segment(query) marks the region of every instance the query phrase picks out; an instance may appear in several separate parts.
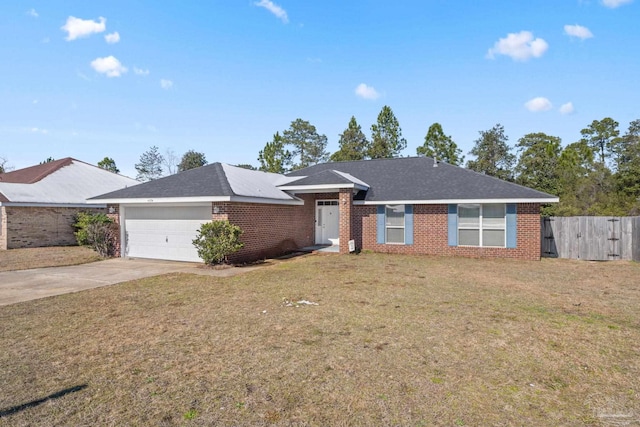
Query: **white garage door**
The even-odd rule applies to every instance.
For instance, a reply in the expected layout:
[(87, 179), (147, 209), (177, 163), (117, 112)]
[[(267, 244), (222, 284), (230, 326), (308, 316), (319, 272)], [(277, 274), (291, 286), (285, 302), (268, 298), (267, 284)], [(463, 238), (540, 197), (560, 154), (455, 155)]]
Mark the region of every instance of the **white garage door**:
[(126, 207), (124, 211), (125, 233), (125, 255), (131, 257), (161, 259), (169, 260), (198, 262), (202, 261), (198, 256), (197, 251), (192, 243), (201, 224), (212, 220), (211, 205), (204, 206), (154, 207)]

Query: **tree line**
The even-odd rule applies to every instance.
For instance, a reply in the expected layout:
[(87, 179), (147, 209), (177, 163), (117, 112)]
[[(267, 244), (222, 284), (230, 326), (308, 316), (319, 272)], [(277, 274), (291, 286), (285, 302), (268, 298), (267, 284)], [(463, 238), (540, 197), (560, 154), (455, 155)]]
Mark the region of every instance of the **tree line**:
[[(618, 122), (608, 117), (593, 122), (580, 131), (580, 139), (563, 147), (561, 138), (540, 132), (526, 134), (511, 147), (503, 126), (499, 124), (480, 132), (468, 154), (473, 158), (464, 163), (465, 157), (452, 138), (445, 133), (440, 123), (434, 123), (429, 127), (422, 144), (416, 148), (416, 154), (426, 156), (548, 193), (560, 197), (560, 203), (543, 206), (541, 214), (563, 216), (590, 215), (640, 215), (640, 119), (632, 121), (625, 132), (621, 133)], [(319, 133), (314, 125), (299, 118), (293, 121), (288, 129), (276, 133), (258, 154), (258, 168), (248, 164), (236, 165), (245, 168), (277, 173), (283, 173), (321, 163), (399, 157), (407, 145), (398, 121), (390, 107), (384, 106), (370, 129), (370, 137), (366, 136), (356, 118), (352, 116), (346, 128), (339, 136), (339, 149), (332, 154), (327, 151), (327, 137)], [(179, 158), (171, 149), (161, 154), (157, 146), (151, 146), (135, 165), (138, 180), (145, 181), (206, 165), (207, 161), (204, 154), (190, 149)], [(97, 166), (116, 173), (120, 172), (113, 159), (106, 156)], [(7, 172), (6, 159), (0, 157), (0, 172)], [(54, 160), (48, 157), (45, 162)]]
[[(585, 215), (640, 215), (640, 120), (631, 121), (625, 133), (621, 134), (618, 122), (608, 117), (601, 120), (596, 120), (580, 131), (581, 138), (563, 148), (561, 138), (540, 132), (527, 134), (520, 138), (514, 146), (509, 145), (503, 125), (497, 124), (488, 130), (481, 131), (468, 155), (473, 157), (465, 163), (462, 152), (452, 138), (445, 133), (439, 123), (433, 123), (426, 133), (423, 144), (416, 148), (416, 154), (428, 156), (453, 165), (463, 166), (469, 169), (551, 194), (560, 197), (560, 203), (542, 206), (542, 215), (572, 216)], [(327, 140), (326, 135), (319, 135), (313, 125), (301, 119), (294, 120), (289, 129), (275, 134), (258, 155), (259, 169), (268, 172), (282, 173), (329, 161), (350, 161), (398, 157), (407, 145), (398, 121), (390, 107), (384, 106), (371, 128), (371, 135), (368, 139), (355, 117), (351, 117), (346, 129), (339, 136), (339, 149), (330, 155), (326, 150)]]

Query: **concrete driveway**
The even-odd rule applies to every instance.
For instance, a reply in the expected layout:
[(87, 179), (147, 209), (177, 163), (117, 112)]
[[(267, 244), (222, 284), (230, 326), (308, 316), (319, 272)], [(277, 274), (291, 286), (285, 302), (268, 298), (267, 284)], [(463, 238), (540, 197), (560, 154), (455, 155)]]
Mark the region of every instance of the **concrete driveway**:
[(214, 276), (221, 277), (227, 277), (253, 270), (260, 267), (232, 267), (224, 269), (205, 269), (202, 264), (153, 260), (115, 258), (103, 261), (74, 266), (41, 268), (36, 269), (4, 272), (0, 272), (0, 306), (25, 301), (84, 290), (167, 273), (179, 272)]

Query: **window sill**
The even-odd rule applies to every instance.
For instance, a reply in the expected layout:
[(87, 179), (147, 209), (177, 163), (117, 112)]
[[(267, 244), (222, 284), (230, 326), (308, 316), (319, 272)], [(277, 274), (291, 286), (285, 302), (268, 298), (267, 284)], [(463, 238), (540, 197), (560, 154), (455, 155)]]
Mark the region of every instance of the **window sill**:
[(457, 245), (457, 247), (474, 248), (506, 248), (506, 246), (486, 246), (468, 245)]

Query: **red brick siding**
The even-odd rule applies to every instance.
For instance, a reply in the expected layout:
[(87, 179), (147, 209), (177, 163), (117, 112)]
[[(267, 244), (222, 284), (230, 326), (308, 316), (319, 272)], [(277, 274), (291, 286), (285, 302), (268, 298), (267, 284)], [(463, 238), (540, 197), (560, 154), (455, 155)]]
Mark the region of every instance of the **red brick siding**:
[(116, 205), (107, 205), (107, 216), (113, 220), (117, 224), (116, 231), (116, 244), (115, 255), (116, 257), (121, 256), (121, 239), (120, 216), (120, 210), (119, 205), (115, 204)]
[(531, 260), (540, 260), (540, 224), (539, 203), (517, 204), (517, 248), (509, 248), (452, 247), (448, 245), (448, 224), (447, 205), (414, 205), (414, 245), (390, 245), (377, 243), (377, 229), (376, 206), (369, 206), (358, 205), (354, 207), (353, 229), (357, 248), (378, 252), (412, 254), (421, 254), (472, 257), (477, 258), (511, 258)]
[(241, 239), (245, 245), (243, 249), (229, 257), (231, 262), (247, 262), (280, 255), (298, 248), (312, 245), (314, 240), (314, 203), (311, 196), (303, 196), (306, 205), (299, 206), (241, 203), (212, 203), (212, 220), (227, 220), (244, 230)]
[(68, 246), (77, 244), (72, 226), (75, 214), (80, 211), (91, 212), (104, 212), (104, 209), (98, 208), (39, 207), (28, 207), (2, 206), (2, 232), (0, 238), (0, 249), (6, 249), (53, 246)]
[(6, 206), (0, 206), (0, 250), (7, 250), (7, 227)]
[[(212, 220), (227, 220), (241, 227), (244, 232), (241, 238), (245, 245), (243, 249), (230, 257), (231, 262), (247, 262), (279, 255), (301, 247), (313, 245), (315, 241), (315, 200), (320, 199), (339, 199), (340, 215), (340, 253), (348, 252), (348, 240), (355, 240), (356, 248), (387, 253), (418, 254), (491, 258), (495, 257), (534, 260), (540, 260), (540, 226), (539, 203), (518, 204), (517, 213), (517, 248), (452, 247), (448, 245), (448, 224), (447, 205), (414, 205), (414, 245), (395, 245), (377, 244), (377, 229), (376, 206), (353, 205), (351, 190), (338, 193), (324, 193), (300, 195), (305, 204), (300, 206), (221, 202), (212, 203)], [(115, 211), (110, 217), (119, 222), (119, 213), (118, 206), (114, 204)]]
[(339, 229), (340, 253), (343, 254), (349, 253), (348, 243), (352, 238), (352, 212), (354, 207), (352, 203), (353, 199), (353, 193), (351, 189), (341, 189), (339, 195), (339, 222), (340, 220)]

